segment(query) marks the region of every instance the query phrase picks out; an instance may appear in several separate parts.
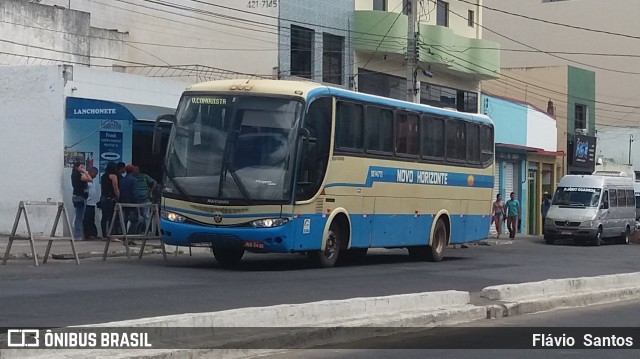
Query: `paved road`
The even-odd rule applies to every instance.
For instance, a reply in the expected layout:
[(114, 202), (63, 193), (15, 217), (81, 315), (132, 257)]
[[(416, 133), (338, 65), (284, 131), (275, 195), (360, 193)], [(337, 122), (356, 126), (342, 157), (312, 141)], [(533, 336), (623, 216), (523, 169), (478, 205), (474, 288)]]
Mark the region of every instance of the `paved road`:
[(566, 245), (546, 246), (540, 238), (516, 240), (512, 245), (472, 246), (466, 249), (447, 248), (445, 260), (440, 263), (415, 263), (410, 261), (404, 250), (377, 250), (367, 257), (364, 265), (325, 269), (311, 268), (303, 255), (248, 255), (237, 270), (221, 270), (211, 255), (171, 257), (166, 265), (158, 255), (128, 261), (124, 258), (111, 258), (106, 262), (96, 259), (84, 259), (78, 267), (71, 261), (53, 261), (37, 269), (28, 260), (15, 260), (0, 268), (0, 301), (2, 308), (0, 327), (31, 326), (58, 326), (88, 324), (172, 314), (212, 311), (251, 306), (263, 306), (286, 303), (302, 303), (311, 301), (453, 289), (475, 291), (490, 285), (534, 281), (548, 279), (639, 271), (640, 265), (640, 245), (610, 245), (598, 247)]
[[(637, 314), (640, 309), (640, 301), (631, 301), (576, 309), (553, 311), (544, 313), (476, 322), (472, 324), (474, 328), (467, 328), (464, 324), (442, 330), (436, 329), (413, 335), (400, 335), (388, 338), (378, 338), (350, 344), (359, 348), (385, 347), (394, 349), (361, 350), (355, 349), (321, 349), (292, 351), (284, 354), (265, 357), (265, 359), (292, 359), (296, 358), (313, 359), (327, 358), (342, 359), (375, 359), (379, 358), (392, 359), (420, 359), (428, 357), (448, 359), (453, 358), (493, 359), (500, 358), (515, 358), (536, 359), (541, 357), (548, 358), (638, 358), (638, 349), (617, 350), (613, 349), (545, 349), (511, 350), (507, 349), (493, 350), (486, 349), (460, 350), (425, 349), (425, 339), (433, 343), (457, 343), (458, 347), (466, 345), (465, 340), (476, 339), (469, 337), (472, 330), (479, 334), (486, 333), (490, 336), (492, 328), (504, 328), (508, 331), (517, 331), (524, 327), (544, 327), (535, 331), (548, 334), (555, 327), (565, 327), (559, 332), (582, 332), (582, 329), (572, 329), (566, 327), (612, 327), (584, 330), (585, 333), (593, 334), (600, 330), (608, 335), (623, 331), (622, 336), (631, 336), (637, 348), (640, 343), (640, 332), (637, 328), (640, 324), (640, 320)], [(583, 342), (582, 335), (575, 337), (577, 343)], [(635, 327), (629, 331), (614, 327)], [(503, 345), (510, 346), (506, 337)]]

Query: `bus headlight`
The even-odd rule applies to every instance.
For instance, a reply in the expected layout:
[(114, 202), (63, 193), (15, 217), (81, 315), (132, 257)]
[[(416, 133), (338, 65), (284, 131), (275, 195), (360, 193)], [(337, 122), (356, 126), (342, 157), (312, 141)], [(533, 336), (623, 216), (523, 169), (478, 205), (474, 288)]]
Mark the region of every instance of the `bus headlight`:
[(283, 225), (289, 221), (289, 219), (287, 218), (271, 218), (267, 219), (263, 219), (252, 221), (250, 223), (253, 227), (258, 228), (270, 228), (279, 226)]
[(185, 217), (173, 212), (166, 211), (162, 210), (161, 213), (162, 218), (166, 219), (172, 222), (181, 223), (185, 222), (186, 218)]

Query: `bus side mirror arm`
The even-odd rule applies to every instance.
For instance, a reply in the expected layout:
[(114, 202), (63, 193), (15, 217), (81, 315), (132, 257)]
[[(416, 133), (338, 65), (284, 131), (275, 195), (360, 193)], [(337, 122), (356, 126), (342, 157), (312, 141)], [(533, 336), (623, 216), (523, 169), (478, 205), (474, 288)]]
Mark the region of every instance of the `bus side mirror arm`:
[(156, 155), (160, 154), (161, 149), (162, 131), (162, 127), (160, 127), (160, 121), (168, 121), (175, 125), (176, 117), (174, 114), (165, 114), (157, 117), (155, 122), (153, 131), (152, 150), (152, 155)]

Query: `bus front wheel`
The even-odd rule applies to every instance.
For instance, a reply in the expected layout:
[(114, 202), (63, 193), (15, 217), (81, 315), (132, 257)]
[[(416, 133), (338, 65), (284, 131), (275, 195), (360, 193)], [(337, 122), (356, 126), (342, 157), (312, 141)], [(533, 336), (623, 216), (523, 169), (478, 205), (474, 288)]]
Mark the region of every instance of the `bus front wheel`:
[(337, 223), (333, 222), (330, 226), (327, 234), (325, 246), (323, 250), (309, 252), (309, 257), (318, 267), (326, 268), (335, 266), (341, 253), (343, 240), (341, 231)]
[(435, 262), (439, 262), (443, 259), (444, 249), (447, 244), (447, 232), (445, 224), (442, 220), (439, 219), (434, 230), (430, 245), (411, 247), (408, 248), (410, 257), (415, 260)]
[(235, 266), (239, 263), (244, 254), (244, 249), (240, 248), (215, 248), (214, 246), (213, 251), (214, 257), (221, 266), (226, 268)]

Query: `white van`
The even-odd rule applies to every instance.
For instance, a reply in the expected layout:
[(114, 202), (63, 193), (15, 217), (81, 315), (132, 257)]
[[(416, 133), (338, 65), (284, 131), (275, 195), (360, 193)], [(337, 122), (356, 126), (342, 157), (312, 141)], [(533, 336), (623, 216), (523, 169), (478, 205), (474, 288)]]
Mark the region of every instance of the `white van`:
[(640, 221), (640, 182), (634, 182), (634, 187), (636, 203), (636, 221)]
[(580, 243), (589, 241), (596, 245), (600, 245), (603, 241), (612, 239), (621, 243), (628, 243), (635, 228), (636, 208), (636, 201), (633, 181), (628, 177), (620, 177), (585, 175), (568, 175), (562, 178), (555, 193), (545, 221), (543, 231), (546, 244), (553, 244), (556, 239), (568, 238)]

